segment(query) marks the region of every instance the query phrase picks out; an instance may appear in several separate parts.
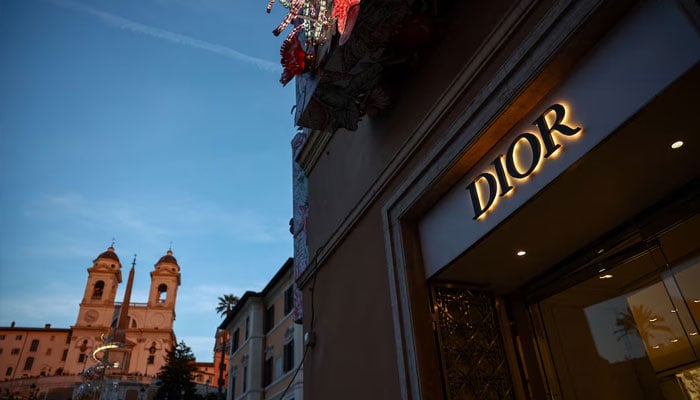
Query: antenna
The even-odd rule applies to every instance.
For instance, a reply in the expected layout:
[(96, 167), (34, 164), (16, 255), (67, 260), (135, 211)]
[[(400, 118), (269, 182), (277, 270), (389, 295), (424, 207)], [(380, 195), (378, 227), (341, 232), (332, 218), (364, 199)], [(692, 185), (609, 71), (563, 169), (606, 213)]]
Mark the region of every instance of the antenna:
[(137, 254), (134, 254), (134, 257), (132, 263), (132, 270), (135, 266)]

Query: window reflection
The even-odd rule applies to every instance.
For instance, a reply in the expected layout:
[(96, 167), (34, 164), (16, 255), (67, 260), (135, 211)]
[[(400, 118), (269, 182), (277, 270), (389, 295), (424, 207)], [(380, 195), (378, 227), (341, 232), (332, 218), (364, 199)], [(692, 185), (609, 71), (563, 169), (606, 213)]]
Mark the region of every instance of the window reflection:
[[(700, 318), (700, 260), (696, 259), (660, 274), (660, 265), (650, 253), (639, 255), (608, 272), (614, 276), (609, 279), (600, 279), (595, 276), (539, 303), (539, 315), (543, 324), (546, 347), (543, 351), (548, 352), (559, 388), (563, 398), (627, 399), (700, 398), (700, 372), (698, 368), (700, 349), (700, 337), (697, 323)], [(682, 393), (680, 398), (671, 393)], [(656, 260), (660, 258), (656, 248)]]

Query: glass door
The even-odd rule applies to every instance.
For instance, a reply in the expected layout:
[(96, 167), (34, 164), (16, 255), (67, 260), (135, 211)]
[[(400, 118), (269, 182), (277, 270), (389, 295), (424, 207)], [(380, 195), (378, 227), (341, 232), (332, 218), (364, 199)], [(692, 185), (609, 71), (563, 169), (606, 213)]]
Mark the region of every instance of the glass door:
[(615, 265), (601, 264), (588, 266), (587, 278), (556, 294), (540, 301), (530, 308), (543, 370), (551, 399), (700, 399), (700, 336), (697, 331), (700, 318), (700, 256), (674, 266), (669, 266), (661, 246), (656, 244), (639, 253), (626, 256)]

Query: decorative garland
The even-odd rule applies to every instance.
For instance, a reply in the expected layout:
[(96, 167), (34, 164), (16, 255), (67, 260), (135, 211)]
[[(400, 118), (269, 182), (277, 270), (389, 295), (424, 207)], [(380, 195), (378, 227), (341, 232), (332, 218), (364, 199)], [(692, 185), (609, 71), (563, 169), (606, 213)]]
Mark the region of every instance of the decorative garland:
[[(328, 40), (333, 20), (337, 26), (337, 30), (341, 37), (340, 44), (345, 43), (349, 37), (356, 18), (359, 13), (359, 6), (360, 0), (335, 0), (329, 18), (328, 0), (279, 0), (280, 4), (289, 10), (283, 20), (273, 31), (274, 36), (279, 36), (291, 23), (296, 25), (284, 40), (280, 50), (281, 63), (284, 68), (280, 81), (284, 86), (295, 77), (307, 71), (316, 59), (312, 51), (305, 51), (299, 38), (299, 33), (303, 31), (306, 48), (322, 45)], [(269, 0), (266, 12), (270, 13), (275, 0)]]

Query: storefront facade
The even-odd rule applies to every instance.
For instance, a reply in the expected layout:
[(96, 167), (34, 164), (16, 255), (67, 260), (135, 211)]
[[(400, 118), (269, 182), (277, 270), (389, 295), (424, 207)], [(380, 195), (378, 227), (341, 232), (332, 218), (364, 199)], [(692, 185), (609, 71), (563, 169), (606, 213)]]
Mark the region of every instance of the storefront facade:
[[(493, 10), (459, 9), (472, 19), (496, 13), (498, 18), (447, 36), (432, 54), (452, 76), (415, 75), (414, 88), (404, 89), (405, 98), (378, 120), (363, 121), (355, 132), (340, 130), (329, 136), (317, 132), (297, 159), (308, 175), (308, 250), (312, 260), (297, 280), (304, 294), (304, 330), (315, 338), (304, 365), (306, 398), (469, 399), (682, 399), (700, 395), (700, 129), (695, 121), (700, 85), (700, 34), (697, 4), (668, 1), (647, 1), (638, 3), (554, 2), (492, 5)], [(461, 45), (474, 51), (460, 60), (453, 51)], [(419, 71), (439, 70), (437, 61)], [(481, 38), (470, 48), (466, 38)]]

